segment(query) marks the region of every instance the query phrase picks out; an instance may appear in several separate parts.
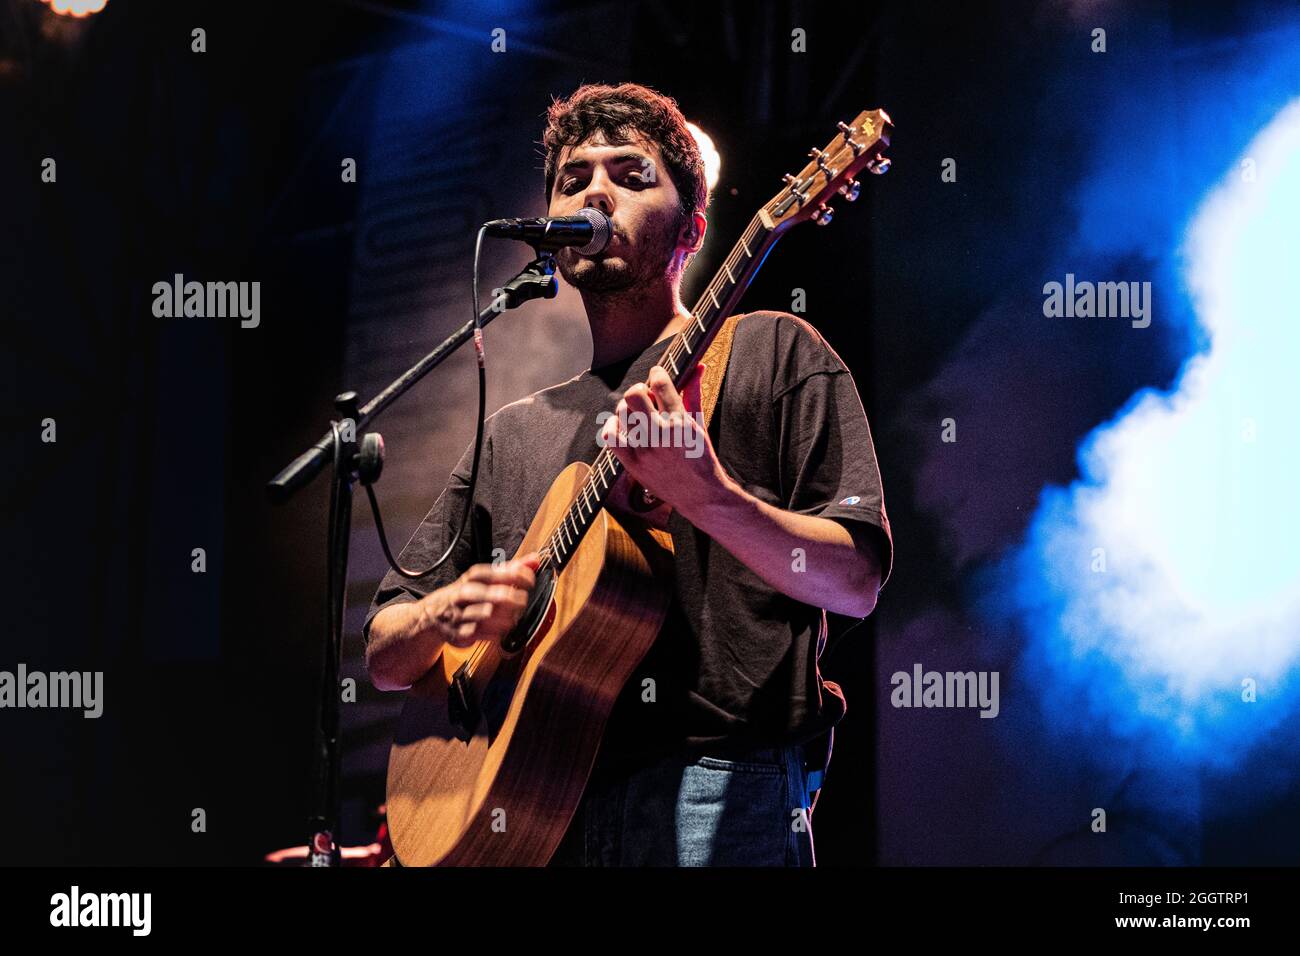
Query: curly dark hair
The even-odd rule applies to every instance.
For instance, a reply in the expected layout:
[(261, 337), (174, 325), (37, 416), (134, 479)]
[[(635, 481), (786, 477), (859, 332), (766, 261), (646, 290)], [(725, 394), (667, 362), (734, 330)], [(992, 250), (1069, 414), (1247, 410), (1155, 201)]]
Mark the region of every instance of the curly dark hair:
[(675, 100), (643, 85), (625, 82), (619, 85), (585, 84), (563, 100), (555, 98), (547, 111), (547, 123), (541, 143), (544, 151), (546, 199), (549, 203), (557, 172), (559, 154), (567, 146), (577, 146), (600, 132), (610, 145), (630, 143), (637, 133), (657, 145), (679, 195), (683, 220), (705, 210), (709, 200), (703, 161), (697, 144)]

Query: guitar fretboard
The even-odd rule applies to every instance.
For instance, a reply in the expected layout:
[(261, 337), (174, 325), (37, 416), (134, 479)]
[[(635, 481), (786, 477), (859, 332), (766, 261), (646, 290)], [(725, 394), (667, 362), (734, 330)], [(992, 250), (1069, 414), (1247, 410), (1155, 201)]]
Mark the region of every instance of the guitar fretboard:
[[(708, 343), (710, 335), (718, 324), (729, 315), (775, 242), (776, 235), (764, 210), (754, 217), (692, 310), (692, 321), (674, 337), (657, 363), (669, 372), (678, 389), (684, 384), (694, 366), (690, 360)], [(591, 465), (591, 470), (583, 486), (542, 550), (542, 568), (550, 566), (556, 574), (564, 569), (623, 470), (622, 464), (610, 448), (602, 448)]]

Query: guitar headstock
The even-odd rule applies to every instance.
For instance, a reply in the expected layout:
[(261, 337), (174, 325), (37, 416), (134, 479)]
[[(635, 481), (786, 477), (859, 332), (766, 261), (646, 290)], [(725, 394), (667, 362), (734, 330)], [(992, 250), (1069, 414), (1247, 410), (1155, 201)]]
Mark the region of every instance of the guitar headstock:
[(763, 212), (770, 220), (774, 233), (779, 233), (795, 223), (810, 220), (826, 226), (831, 220), (834, 211), (830, 204), (836, 195), (843, 195), (847, 202), (856, 201), (860, 185), (855, 175), (864, 170), (880, 175), (888, 170), (891, 161), (883, 155), (893, 129), (891, 120), (883, 109), (860, 112), (851, 124), (837, 123), (839, 133), (823, 148), (810, 150), (811, 161), (796, 174), (784, 174), (786, 187), (764, 206)]

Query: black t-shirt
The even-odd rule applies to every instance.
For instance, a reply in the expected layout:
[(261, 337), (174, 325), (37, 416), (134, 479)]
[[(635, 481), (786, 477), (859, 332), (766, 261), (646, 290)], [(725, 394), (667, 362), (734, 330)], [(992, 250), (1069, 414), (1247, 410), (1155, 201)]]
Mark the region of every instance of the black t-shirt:
[[(839, 720), (846, 708), (843, 699), (823, 686), (816, 663), (826, 640), (826, 613), (779, 593), (673, 511), (668, 524), (675, 550), (673, 600), (660, 635), (620, 696), (607, 726), (598, 763), (606, 769), (636, 766), (672, 753), (721, 755), (808, 741)], [(747, 314), (735, 327), (731, 354), (709, 433), (723, 468), (750, 494), (779, 508), (859, 526), (878, 549), (884, 579), (892, 566), (892, 543), (871, 432), (850, 371), (811, 325), (788, 313), (763, 311)], [(579, 375), (506, 406), (488, 418), (471, 523), (451, 559), (431, 574), (414, 582), (389, 572), (381, 583), (363, 626), (367, 641), (372, 617), (389, 604), (413, 600), (456, 579), (471, 564), (513, 557), (554, 478), (572, 461), (592, 462), (597, 455), (598, 413), (612, 411), (626, 389), (645, 379), (672, 339), (663, 339), (632, 358)], [(405, 567), (431, 564), (448, 546), (464, 508), (473, 449), (468, 447), (446, 487), (400, 556)], [(643, 701), (643, 679), (653, 678), (654, 701)]]

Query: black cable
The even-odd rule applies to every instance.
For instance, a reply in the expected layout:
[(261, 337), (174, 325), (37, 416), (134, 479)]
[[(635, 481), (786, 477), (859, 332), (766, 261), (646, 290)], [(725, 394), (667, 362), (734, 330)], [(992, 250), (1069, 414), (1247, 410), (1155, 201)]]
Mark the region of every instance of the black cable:
[(378, 534), (385, 557), (395, 572), (408, 579), (416, 579), (431, 573), (445, 563), (459, 542), (470, 519), (479, 469), (485, 422), (486, 390), (485, 356), (479, 302), (479, 267), (482, 241), (486, 231), (485, 225), (479, 229), (475, 246), (473, 276), (474, 339), (478, 371), (479, 412), (472, 466), (465, 504), (460, 525), (445, 552), (428, 568), (422, 571), (412, 571), (401, 566), (393, 556), (387, 540), (376, 496), (371, 483), (366, 482), (365, 487), (371, 506)]

